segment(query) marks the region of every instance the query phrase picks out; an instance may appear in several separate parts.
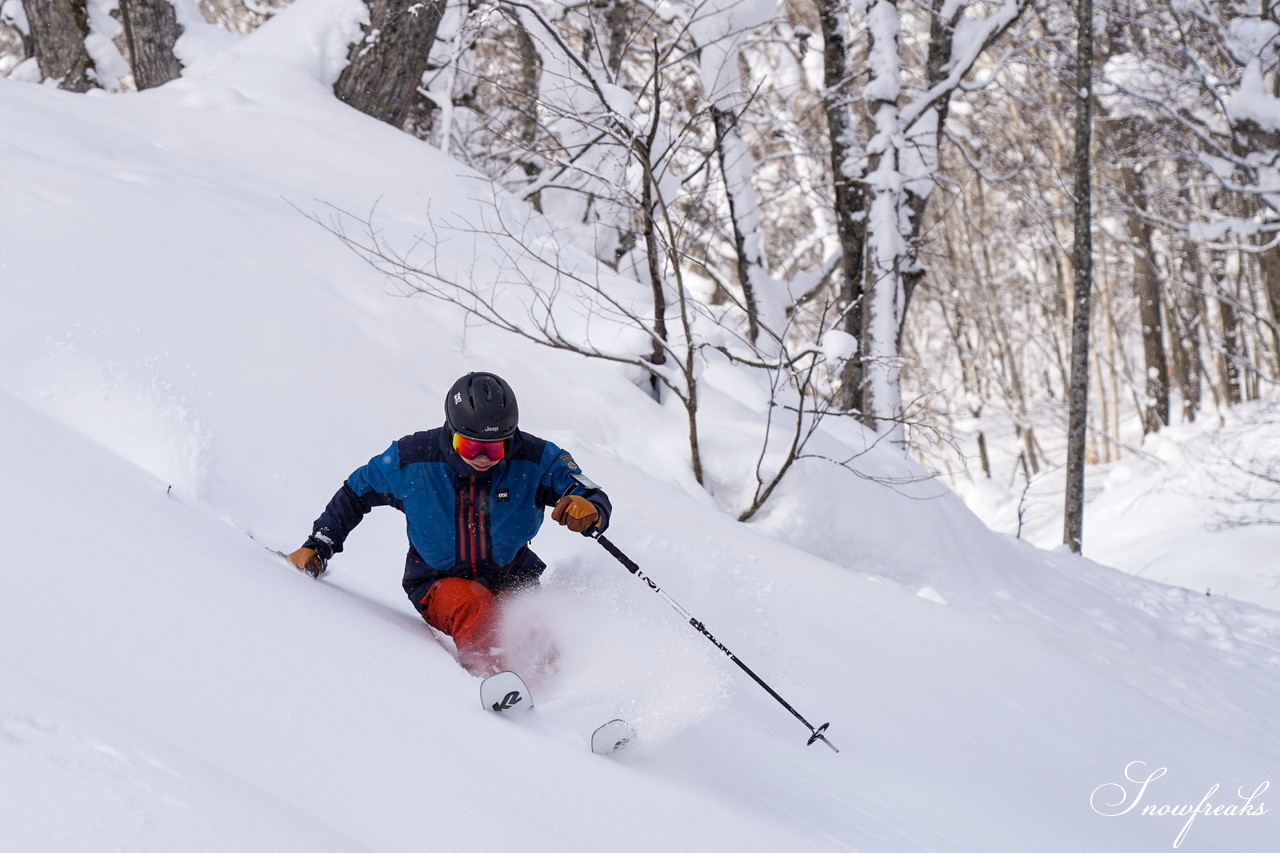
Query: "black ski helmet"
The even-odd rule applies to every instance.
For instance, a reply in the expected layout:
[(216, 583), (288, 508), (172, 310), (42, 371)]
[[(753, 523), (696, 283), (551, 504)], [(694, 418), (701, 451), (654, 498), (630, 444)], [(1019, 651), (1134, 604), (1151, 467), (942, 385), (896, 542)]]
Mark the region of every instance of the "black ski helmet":
[(515, 395), (510, 386), (498, 376), (485, 372), (472, 372), (458, 379), (449, 390), (445, 403), (446, 424), (450, 430), (468, 437), (481, 440), (501, 440), (511, 437), (516, 432), (518, 421), (518, 409)]

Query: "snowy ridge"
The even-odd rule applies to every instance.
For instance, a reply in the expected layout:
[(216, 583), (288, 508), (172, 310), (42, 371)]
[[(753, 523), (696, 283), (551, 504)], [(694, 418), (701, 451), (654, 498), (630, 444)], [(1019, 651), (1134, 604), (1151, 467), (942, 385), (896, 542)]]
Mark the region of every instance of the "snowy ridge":
[[(738, 468), (720, 461), (711, 494), (693, 485), (683, 454), (681, 412), (657, 405), (614, 367), (520, 344), (424, 300), (402, 300), (304, 212), (377, 209), (389, 236), (411, 239), (447, 217), (467, 218), (498, 196), (444, 156), (333, 101), (324, 83), (332, 68), (320, 30), (352, 4), (320, 0), (294, 5), (257, 33), (209, 55), (182, 80), (138, 96), (84, 97), (0, 79), (0, 153), (13, 170), (0, 225), (0, 524), (0, 847), (24, 851), (231, 851), (448, 849), (584, 851), (1150, 851), (1169, 849), (1188, 819), (1109, 806), (1133, 762), (1167, 770), (1143, 796), (1149, 804), (1229, 803), (1280, 774), (1280, 616), (1252, 605), (1189, 593), (994, 535), (934, 481), (892, 488), (803, 462), (758, 521), (739, 525), (716, 506), (732, 502)], [(828, 721), (841, 754), (803, 745), (808, 733), (591, 540), (546, 528), (534, 546), (552, 567), (542, 590), (512, 608), (510, 633), (547, 632), (562, 651), (556, 670), (537, 681), (536, 725), (515, 725), (475, 708), (475, 685), (400, 593), (403, 531), (394, 511), (371, 514), (319, 584), (285, 567), (267, 548), (294, 548), (342, 477), (397, 436), (438, 423), (442, 391), (466, 368), (494, 369), (515, 385), (528, 429), (567, 447), (615, 502), (611, 539), (814, 723)], [(708, 455), (726, 460), (756, 415), (746, 378), (708, 364)], [(1270, 814), (1197, 817), (1180, 849), (1248, 853), (1272, 849), (1277, 817)], [(642, 744), (609, 762), (586, 750), (591, 728), (615, 715), (635, 724)], [(453, 236), (446, 264), (497, 263), (496, 249)], [(918, 469), (875, 448), (861, 460), (867, 473), (912, 478)], [(833, 426), (820, 440), (848, 450), (866, 439), (858, 430)]]

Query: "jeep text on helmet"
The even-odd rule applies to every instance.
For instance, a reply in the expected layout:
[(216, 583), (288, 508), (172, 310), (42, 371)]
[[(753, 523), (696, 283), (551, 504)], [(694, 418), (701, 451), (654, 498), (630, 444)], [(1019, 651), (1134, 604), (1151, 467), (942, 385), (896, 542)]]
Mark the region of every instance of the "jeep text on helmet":
[(488, 440), (501, 440), (511, 437), (516, 432), (518, 421), (518, 408), (514, 392), (506, 382), (494, 374), (485, 372), (474, 372), (460, 377), (449, 390), (445, 403), (446, 425), (452, 431), (467, 437)]

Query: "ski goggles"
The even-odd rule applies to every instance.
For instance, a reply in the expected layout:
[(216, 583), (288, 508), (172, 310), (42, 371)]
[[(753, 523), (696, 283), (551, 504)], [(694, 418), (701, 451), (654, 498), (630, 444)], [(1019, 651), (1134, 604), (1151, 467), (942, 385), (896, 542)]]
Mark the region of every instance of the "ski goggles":
[(454, 450), (465, 460), (474, 460), (482, 455), (495, 462), (502, 460), (506, 456), (507, 440), (489, 441), (471, 438), (455, 432), (453, 436), (452, 445)]

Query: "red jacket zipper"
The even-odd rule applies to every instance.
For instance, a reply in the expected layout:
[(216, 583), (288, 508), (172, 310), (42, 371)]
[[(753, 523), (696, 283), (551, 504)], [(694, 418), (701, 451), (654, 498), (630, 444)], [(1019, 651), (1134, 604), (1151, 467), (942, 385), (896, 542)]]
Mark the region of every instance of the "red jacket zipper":
[(486, 490), (482, 490), (479, 495), (480, 499), (478, 503), (477, 511), (479, 524), (479, 530), (480, 554), (482, 560), (489, 560), (487, 525), (488, 496), (489, 492)]
[(478, 510), (476, 496), (476, 482), (475, 477), (471, 477), (469, 494), (470, 498), (469, 505), (470, 554), (472, 577), (473, 581), (478, 577), (477, 554), (478, 549), (477, 545), (478, 525)]

